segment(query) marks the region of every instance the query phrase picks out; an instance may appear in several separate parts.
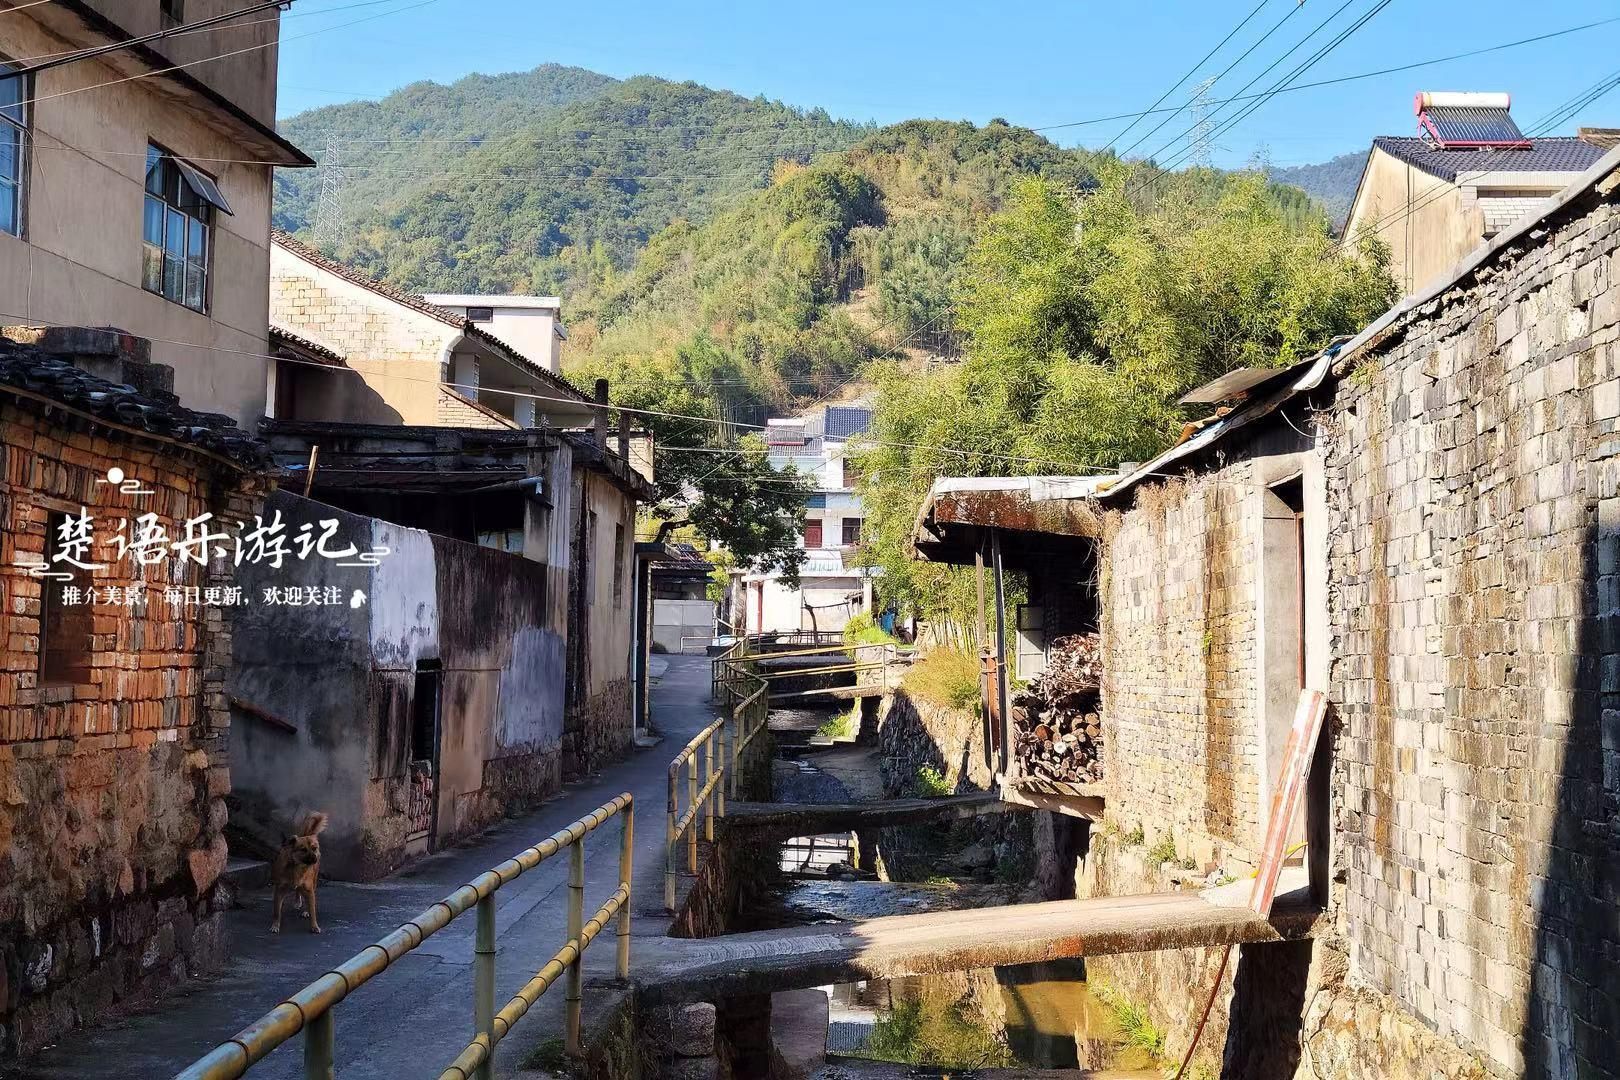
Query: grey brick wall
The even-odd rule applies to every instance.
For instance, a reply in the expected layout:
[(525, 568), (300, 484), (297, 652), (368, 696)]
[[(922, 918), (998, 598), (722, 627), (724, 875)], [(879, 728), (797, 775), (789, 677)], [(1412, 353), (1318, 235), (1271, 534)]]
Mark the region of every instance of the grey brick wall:
[(1411, 317), (1338, 385), (1328, 451), (1335, 645), (1332, 695), (1341, 720), (1334, 777), (1345, 885), (1338, 920), (1350, 950), (1352, 979), (1390, 996), (1440, 1034), (1479, 1055), (1497, 1076), (1620, 1076), (1620, 685), (1620, 438), (1620, 355), (1620, 213), (1612, 196), (1592, 196)]

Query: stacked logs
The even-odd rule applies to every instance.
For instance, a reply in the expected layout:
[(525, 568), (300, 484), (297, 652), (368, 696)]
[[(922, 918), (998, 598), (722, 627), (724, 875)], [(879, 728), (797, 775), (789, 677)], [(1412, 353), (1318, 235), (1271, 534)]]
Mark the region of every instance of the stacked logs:
[(1046, 671), (1013, 699), (1014, 746), (1025, 774), (1068, 783), (1091, 783), (1101, 781), (1103, 736), (1098, 707), (1101, 672), (1101, 650), (1097, 634), (1060, 637), (1050, 644)]

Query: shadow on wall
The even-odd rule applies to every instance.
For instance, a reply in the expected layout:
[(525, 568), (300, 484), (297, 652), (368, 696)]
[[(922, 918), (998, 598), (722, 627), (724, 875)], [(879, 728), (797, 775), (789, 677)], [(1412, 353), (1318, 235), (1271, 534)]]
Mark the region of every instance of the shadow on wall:
[[(1515, 954), (1531, 948), (1533, 958), (1521, 1048), (1527, 1077), (1620, 1077), (1620, 857), (1620, 614), (1620, 523), (1608, 521), (1598, 507), (1589, 507), (1587, 534), (1581, 550), (1580, 629), (1576, 654), (1564, 658), (1568, 705), (1565, 716), (1548, 715), (1531, 706), (1528, 728), (1527, 788), (1531, 794), (1528, 827), (1519, 830), (1511, 886), (1514, 916), (1509, 927)], [(1537, 784), (1536, 776), (1557, 777), (1556, 785)]]

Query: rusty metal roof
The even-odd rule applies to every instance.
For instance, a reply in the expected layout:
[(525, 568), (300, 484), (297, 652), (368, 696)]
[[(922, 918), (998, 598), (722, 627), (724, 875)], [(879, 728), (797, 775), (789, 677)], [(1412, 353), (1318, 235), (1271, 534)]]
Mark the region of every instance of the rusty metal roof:
[(913, 530), (912, 547), (917, 558), (946, 563), (971, 563), (991, 530), (1091, 540), (1101, 536), (1102, 517), (1093, 498), (1103, 485), (1117, 479), (1116, 475), (1080, 477), (940, 478), (932, 487)]

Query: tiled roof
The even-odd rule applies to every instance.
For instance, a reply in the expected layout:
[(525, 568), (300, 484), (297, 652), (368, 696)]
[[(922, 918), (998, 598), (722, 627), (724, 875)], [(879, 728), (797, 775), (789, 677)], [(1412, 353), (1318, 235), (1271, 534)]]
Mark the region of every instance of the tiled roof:
[(1396, 158), (1443, 180), (1454, 183), (1460, 173), (1483, 171), (1518, 172), (1567, 172), (1573, 174), (1583, 172), (1603, 156), (1604, 149), (1574, 137), (1551, 137), (1534, 139), (1531, 149), (1438, 149), (1423, 138), (1382, 136), (1374, 139), (1374, 146)]
[(60, 357), (25, 345), (0, 340), (0, 395), (9, 389), (46, 399), (121, 426), (136, 429), (164, 439), (204, 449), (252, 469), (269, 460), (265, 444), (237, 427), (234, 420), (221, 414), (197, 412), (179, 405), (172, 395), (144, 394), (132, 387), (92, 375)]
[(335, 367), (344, 366), (344, 356), (334, 349), (279, 325), (272, 324), (269, 328), (269, 339), (273, 349), (279, 344), (290, 347), (305, 354), (312, 361)]

